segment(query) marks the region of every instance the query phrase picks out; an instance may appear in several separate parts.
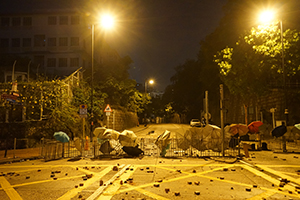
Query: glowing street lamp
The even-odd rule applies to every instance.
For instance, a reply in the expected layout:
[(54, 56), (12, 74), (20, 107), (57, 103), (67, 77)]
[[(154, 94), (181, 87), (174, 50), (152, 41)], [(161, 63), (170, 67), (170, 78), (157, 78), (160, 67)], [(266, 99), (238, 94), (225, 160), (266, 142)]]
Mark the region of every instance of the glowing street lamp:
[[(281, 65), (283, 73), (283, 81), (284, 99), (284, 107), (285, 105), (284, 111), (286, 123), (285, 125), (287, 126), (288, 124), (288, 115), (287, 100), (286, 81), (286, 72), (284, 62), (284, 52), (283, 33), (283, 24), (281, 18), (279, 21), (280, 25), (281, 41), (282, 50), (281, 53)], [(270, 23), (275, 21), (275, 12), (270, 10), (268, 10), (263, 12), (262, 12), (260, 16), (260, 21), (264, 23)], [(283, 135), (283, 151), (286, 151), (285, 138)]]
[(148, 84), (153, 85), (154, 84), (154, 80), (152, 79), (148, 80), (146, 80), (145, 83), (145, 93), (147, 93)]
[[(91, 129), (90, 138), (92, 141), (93, 123), (93, 108), (94, 86), (94, 61), (95, 53), (94, 48), (95, 42), (95, 23), (93, 24), (92, 25), (92, 38), (91, 45), (92, 63), (92, 70), (91, 68), (92, 73), (91, 78), (91, 120), (91, 124), (90, 131)], [(103, 14), (100, 19), (101, 19), (100, 23), (97, 23), (96, 24), (100, 24), (102, 28), (106, 30), (110, 29), (114, 27), (114, 23), (115, 21), (112, 15), (107, 14)]]

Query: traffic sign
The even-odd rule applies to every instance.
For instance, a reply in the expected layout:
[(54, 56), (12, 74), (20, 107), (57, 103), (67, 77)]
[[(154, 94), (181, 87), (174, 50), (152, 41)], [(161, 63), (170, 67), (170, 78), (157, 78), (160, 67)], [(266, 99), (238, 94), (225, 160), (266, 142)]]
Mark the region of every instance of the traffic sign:
[(108, 103), (106, 107), (104, 110), (104, 112), (112, 112), (112, 110), (110, 106), (109, 105)]
[(87, 109), (87, 105), (86, 104), (82, 104), (81, 106), (80, 104), (80, 109)]
[(87, 105), (85, 104), (81, 104), (83, 105), (80, 105), (79, 113), (81, 118), (87, 118)]

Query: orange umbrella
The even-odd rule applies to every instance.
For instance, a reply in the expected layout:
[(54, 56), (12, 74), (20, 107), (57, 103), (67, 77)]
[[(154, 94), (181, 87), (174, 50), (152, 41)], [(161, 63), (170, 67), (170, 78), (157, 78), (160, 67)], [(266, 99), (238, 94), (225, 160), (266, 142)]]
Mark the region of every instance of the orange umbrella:
[(264, 124), (260, 121), (255, 121), (251, 122), (248, 126), (250, 134), (251, 133), (255, 133), (259, 132), (259, 127)]
[(231, 124), (230, 127), (229, 131), (231, 134), (233, 136), (237, 134), (240, 136), (246, 135), (249, 131), (248, 127), (246, 125), (242, 124)]

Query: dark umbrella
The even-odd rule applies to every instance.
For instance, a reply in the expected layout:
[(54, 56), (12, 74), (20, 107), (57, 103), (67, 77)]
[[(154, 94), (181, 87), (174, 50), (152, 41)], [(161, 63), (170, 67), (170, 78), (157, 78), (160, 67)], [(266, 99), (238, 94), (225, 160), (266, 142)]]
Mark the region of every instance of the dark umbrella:
[(287, 131), (287, 129), (285, 125), (281, 125), (277, 127), (275, 127), (272, 131), (272, 136), (279, 137), (283, 136)]
[(55, 139), (63, 143), (69, 142), (69, 138), (70, 139), (68, 135), (65, 133), (61, 131), (57, 132), (55, 132), (54, 135), (53, 135)]
[(122, 147), (122, 150), (129, 155), (134, 157), (138, 157), (140, 155), (144, 153), (139, 147), (138, 149), (138, 145), (134, 147), (128, 146), (126, 146)]
[(251, 122), (248, 126), (249, 132), (252, 133), (258, 133), (259, 131), (259, 127), (264, 124), (260, 121), (255, 121)]

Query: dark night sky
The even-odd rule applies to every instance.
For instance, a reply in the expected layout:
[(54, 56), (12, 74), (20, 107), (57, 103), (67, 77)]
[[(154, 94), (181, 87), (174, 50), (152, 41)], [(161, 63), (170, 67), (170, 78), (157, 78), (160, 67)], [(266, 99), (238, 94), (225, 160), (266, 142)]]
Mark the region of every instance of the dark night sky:
[[(34, 7), (44, 6), (47, 10), (58, 6), (64, 8), (76, 7), (80, 10), (84, 10), (86, 6), (78, 6), (79, 2), (83, 2), (83, 5), (90, 5), (87, 10), (89, 10), (93, 13), (100, 13), (105, 10), (110, 10), (115, 15), (118, 22), (113, 33), (105, 34), (108, 44), (114, 48), (122, 56), (129, 55), (134, 62), (131, 67), (130, 74), (132, 79), (135, 79), (139, 83), (143, 83), (146, 79), (151, 78), (155, 79), (155, 89), (162, 91), (170, 84), (170, 77), (175, 74), (174, 68), (179, 65), (184, 63), (187, 59), (196, 59), (200, 47), (199, 42), (205, 39), (206, 36), (214, 31), (223, 15), (222, 8), (228, 0), (80, 0), (0, 0), (0, 10), (12, 4), (14, 5), (13, 9), (19, 11), (30, 11)], [(11, 12), (8, 8), (5, 12)]]
[(227, 0), (162, 0), (158, 1), (154, 0), (145, 0), (140, 2), (136, 7), (139, 11), (134, 21), (135, 26), (126, 29), (126, 23), (120, 20), (119, 24), (125, 26), (118, 30), (118, 35), (112, 34), (108, 40), (109, 44), (119, 52), (121, 56), (129, 55), (134, 62), (130, 70), (131, 78), (135, 79), (138, 83), (144, 83), (147, 77), (155, 79), (156, 84), (154, 88), (163, 92), (166, 86), (170, 84), (170, 77), (175, 74), (174, 68), (179, 65), (184, 63), (188, 59), (195, 59), (200, 48), (199, 42), (205, 39), (205, 36), (214, 31), (223, 15), (222, 8), (225, 4)]

